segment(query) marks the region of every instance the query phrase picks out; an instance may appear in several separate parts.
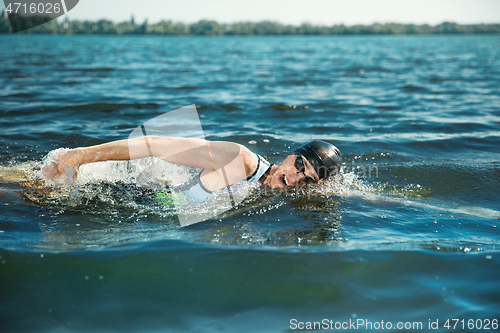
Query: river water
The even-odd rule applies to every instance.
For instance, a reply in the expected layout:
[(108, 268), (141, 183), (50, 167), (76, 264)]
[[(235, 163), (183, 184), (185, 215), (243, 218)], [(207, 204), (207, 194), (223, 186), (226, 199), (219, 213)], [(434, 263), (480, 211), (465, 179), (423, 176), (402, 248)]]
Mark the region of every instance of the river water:
[[(349, 321), (361, 324), (358, 329), (403, 330), (413, 325), (415, 331), (428, 331), (431, 324), (443, 332), (447, 321), (456, 332), (494, 326), (500, 315), (500, 204), (500, 37), (495, 35), (411, 36), (192, 37), (4, 35), (0, 36), (0, 324), (3, 332), (170, 332), (290, 332), (316, 324), (329, 329)], [(208, 140), (226, 140), (240, 143), (277, 164), (291, 151), (312, 139), (327, 140), (342, 149), (344, 165), (341, 176), (302, 193), (258, 193), (235, 208), (203, 222), (184, 227), (150, 201), (137, 202), (141, 193), (127, 182), (127, 161), (88, 165), (78, 175), (84, 182), (64, 194), (20, 187), (23, 182), (37, 178), (44, 157), (55, 149), (85, 146), (127, 138), (136, 127), (168, 111), (195, 103), (203, 131)], [(159, 161), (149, 160), (143, 163), (153, 166)]]

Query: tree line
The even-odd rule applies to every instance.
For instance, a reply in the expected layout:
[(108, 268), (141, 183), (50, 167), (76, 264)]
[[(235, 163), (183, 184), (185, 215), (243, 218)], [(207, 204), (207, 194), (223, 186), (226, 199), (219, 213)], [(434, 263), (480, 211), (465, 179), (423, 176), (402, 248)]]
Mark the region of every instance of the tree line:
[[(137, 25), (133, 18), (129, 21), (116, 24), (110, 20), (88, 21), (68, 20), (60, 21), (54, 20), (19, 33), (77, 34), (157, 35), (172, 35), (241, 36), (286, 35), (403, 35), (426, 34), (467, 34), (490, 33), (500, 33), (500, 24), (483, 24), (463, 25), (451, 22), (446, 22), (433, 26), (426, 24), (422, 25), (393, 23), (347, 26), (342, 24), (330, 26), (316, 25), (305, 23), (297, 26), (287, 25), (272, 21), (252, 22), (241, 22), (229, 24), (223, 24), (210, 20), (204, 20), (191, 24), (163, 20), (157, 23), (150, 24), (146, 21)], [(0, 16), (0, 33), (7, 33), (12, 31), (6, 14)], [(34, 22), (27, 21), (24, 23), (32, 26)], [(32, 17), (32, 21), (40, 18)]]

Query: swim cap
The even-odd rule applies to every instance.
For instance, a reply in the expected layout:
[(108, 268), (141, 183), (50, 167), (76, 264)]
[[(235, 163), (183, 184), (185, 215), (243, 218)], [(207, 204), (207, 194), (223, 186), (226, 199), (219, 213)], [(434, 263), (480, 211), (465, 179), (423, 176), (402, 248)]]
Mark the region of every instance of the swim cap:
[(338, 174), (340, 170), (342, 159), (340, 151), (338, 148), (331, 144), (323, 141), (312, 141), (297, 149), (294, 153), (295, 154), (304, 156), (311, 164), (319, 177), (320, 180), (334, 174)]

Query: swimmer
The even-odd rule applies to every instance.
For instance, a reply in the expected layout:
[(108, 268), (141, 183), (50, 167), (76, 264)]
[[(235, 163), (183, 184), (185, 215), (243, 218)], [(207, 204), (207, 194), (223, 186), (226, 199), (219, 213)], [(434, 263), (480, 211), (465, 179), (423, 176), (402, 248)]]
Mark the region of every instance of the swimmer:
[(296, 187), (309, 183), (316, 183), (321, 180), (338, 174), (341, 167), (341, 154), (339, 149), (332, 144), (322, 141), (312, 141), (299, 148), (289, 155), (278, 165), (272, 164), (243, 145), (231, 142), (217, 141), (208, 141), (204, 139), (151, 136), (145, 136), (137, 138), (121, 140), (88, 147), (84, 147), (72, 149), (59, 155), (57, 161), (45, 167), (42, 171), (47, 178), (56, 177), (66, 174), (69, 170), (76, 170), (83, 164), (106, 161), (130, 160), (151, 157), (156, 157), (173, 164), (195, 167), (203, 169), (196, 177), (176, 190), (194, 198), (199, 202), (209, 197), (212, 193), (241, 181), (259, 183), (272, 189), (282, 189), (288, 187)]

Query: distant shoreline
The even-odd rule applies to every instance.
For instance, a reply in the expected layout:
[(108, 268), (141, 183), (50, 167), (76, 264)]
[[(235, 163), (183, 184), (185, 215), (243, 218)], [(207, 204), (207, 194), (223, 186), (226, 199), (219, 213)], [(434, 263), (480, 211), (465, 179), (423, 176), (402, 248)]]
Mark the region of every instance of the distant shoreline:
[[(166, 21), (150, 24), (146, 21), (138, 24), (133, 18), (129, 21), (116, 24), (110, 20), (89, 21), (67, 20), (60, 22), (54, 20), (33, 28), (20, 32), (21, 33), (76, 34), (134, 35), (161, 35), (184, 36), (299, 36), (304, 35), (309, 36), (332, 35), (431, 35), (454, 34), (500, 34), (500, 24), (479, 24), (463, 25), (450, 22), (445, 22), (433, 26), (425, 24), (423, 25), (392, 23), (348, 26), (342, 25), (325, 26), (321, 25), (314, 25), (305, 23), (297, 26), (287, 25), (272, 21), (252, 22), (241, 22), (229, 24), (221, 24), (215, 21), (203, 20), (190, 24), (179, 22)], [(6, 15), (0, 15), (0, 33), (12, 33), (9, 21)]]

